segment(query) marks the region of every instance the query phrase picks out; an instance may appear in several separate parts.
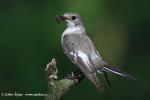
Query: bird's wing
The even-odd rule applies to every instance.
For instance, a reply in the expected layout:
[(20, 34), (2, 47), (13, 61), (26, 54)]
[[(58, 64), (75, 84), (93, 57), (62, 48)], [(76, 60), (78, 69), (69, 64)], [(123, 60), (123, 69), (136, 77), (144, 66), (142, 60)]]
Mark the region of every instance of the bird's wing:
[(75, 64), (81, 69), (84, 74), (96, 87), (99, 91), (104, 92), (104, 89), (98, 78), (96, 76), (96, 70), (93, 64), (93, 62), (91, 58), (91, 54), (96, 51), (94, 51), (95, 49), (91, 46), (94, 46), (93, 43), (86, 38), (81, 36), (77, 35), (77, 37), (73, 36), (73, 38), (71, 35), (67, 35), (63, 37), (63, 41), (62, 45), (66, 54), (74, 64)]
[[(76, 35), (72, 36), (73, 35), (65, 35), (63, 38), (63, 42), (62, 46), (63, 46), (65, 52), (70, 59), (74, 64), (77, 64), (80, 68), (81, 70), (85, 70), (91, 73), (95, 72), (95, 70), (92, 64), (93, 64), (91, 59), (90, 55), (92, 51), (90, 47), (86, 42), (84, 39), (84, 37)], [(78, 64), (79, 64), (81, 65), (79, 66)]]
[(90, 56), (87, 55), (83, 52), (79, 50), (77, 53), (76, 63), (79, 65), (79, 68), (80, 66), (83, 71), (88, 71), (90, 73), (95, 73), (96, 71), (96, 69), (95, 69), (92, 61), (91, 60)]
[(70, 36), (68, 35), (64, 35), (62, 39), (62, 46), (66, 55), (68, 56), (73, 63), (75, 63), (76, 54), (76, 50), (75, 43), (74, 42), (70, 40)]

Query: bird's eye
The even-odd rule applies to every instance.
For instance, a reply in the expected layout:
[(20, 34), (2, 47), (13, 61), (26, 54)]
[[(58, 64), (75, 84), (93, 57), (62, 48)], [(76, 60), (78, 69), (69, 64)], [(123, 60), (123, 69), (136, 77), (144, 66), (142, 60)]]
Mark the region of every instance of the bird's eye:
[(76, 16), (72, 16), (72, 20), (75, 20), (76, 18)]

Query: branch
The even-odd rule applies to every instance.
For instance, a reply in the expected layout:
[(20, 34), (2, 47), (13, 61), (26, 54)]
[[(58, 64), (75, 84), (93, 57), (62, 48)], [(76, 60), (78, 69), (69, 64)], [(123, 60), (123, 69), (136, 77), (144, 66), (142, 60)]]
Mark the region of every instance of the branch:
[(45, 100), (63, 100), (61, 99), (65, 96), (64, 95), (68, 93), (68, 91), (81, 82), (84, 76), (82, 72), (80, 70), (76, 70), (70, 73), (65, 77), (62, 79), (58, 80), (58, 76), (57, 75), (58, 72), (56, 64), (56, 60), (54, 59), (52, 59), (52, 61), (48, 63), (46, 68), (45, 70), (47, 75), (48, 83), (48, 89), (47, 98), (46, 96)]

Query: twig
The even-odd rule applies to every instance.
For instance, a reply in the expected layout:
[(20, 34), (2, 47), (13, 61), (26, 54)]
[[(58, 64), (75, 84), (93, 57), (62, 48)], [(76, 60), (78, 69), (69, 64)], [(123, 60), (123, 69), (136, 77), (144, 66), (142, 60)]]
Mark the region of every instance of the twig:
[(68, 94), (68, 91), (81, 82), (84, 76), (82, 72), (80, 70), (76, 70), (72, 72), (62, 79), (58, 80), (57, 78), (58, 78), (57, 74), (58, 72), (56, 64), (56, 60), (55, 59), (51, 59), (53, 60), (47, 64), (47, 66), (45, 70), (47, 75), (48, 81), (48, 89), (47, 98), (46, 96), (45, 100), (62, 100), (62, 99), (67, 92)]

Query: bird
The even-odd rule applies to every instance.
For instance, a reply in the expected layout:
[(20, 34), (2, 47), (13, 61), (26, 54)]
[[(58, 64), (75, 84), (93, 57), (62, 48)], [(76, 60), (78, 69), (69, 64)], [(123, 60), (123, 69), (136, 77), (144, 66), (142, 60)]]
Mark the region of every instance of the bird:
[(56, 16), (58, 22), (62, 21), (65, 22), (67, 27), (66, 28), (62, 34), (61, 39), (61, 44), (65, 54), (68, 56), (72, 63), (79, 67), (80, 71), (81, 70), (88, 80), (90, 80), (100, 92), (104, 92), (105, 90), (98, 77), (97, 78), (97, 73), (102, 73), (105, 75), (107, 82), (108, 80), (109, 85), (110, 83), (107, 77), (107, 72), (111, 72), (130, 79), (135, 79), (135, 77), (122, 70), (117, 67), (113, 66), (109, 64), (103, 60), (100, 54), (94, 45), (92, 41), (88, 35), (87, 34), (85, 26), (81, 17), (78, 13), (71, 12), (67, 12), (62, 15), (58, 16)]

